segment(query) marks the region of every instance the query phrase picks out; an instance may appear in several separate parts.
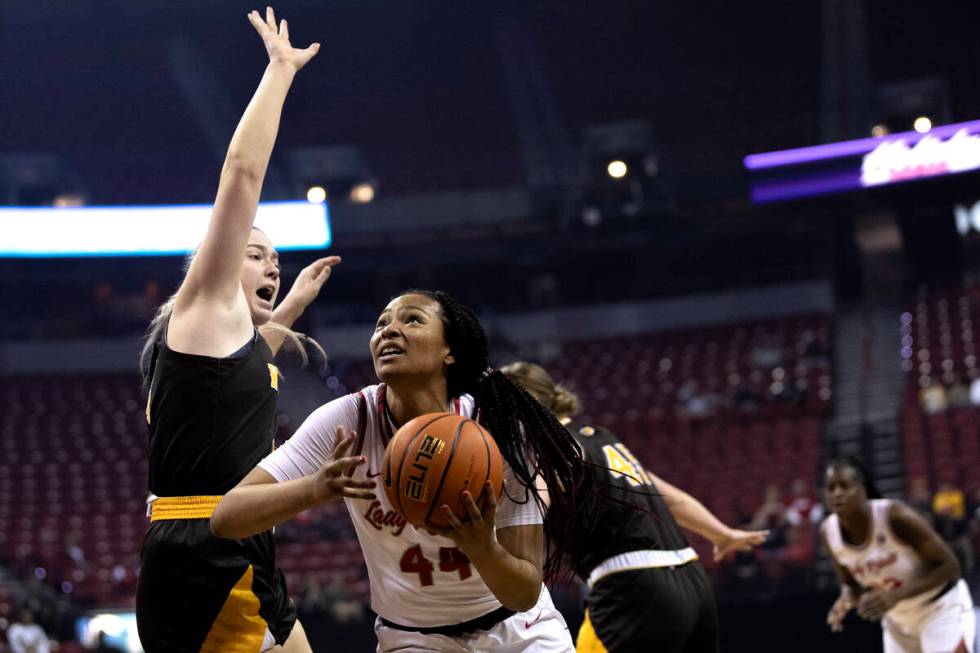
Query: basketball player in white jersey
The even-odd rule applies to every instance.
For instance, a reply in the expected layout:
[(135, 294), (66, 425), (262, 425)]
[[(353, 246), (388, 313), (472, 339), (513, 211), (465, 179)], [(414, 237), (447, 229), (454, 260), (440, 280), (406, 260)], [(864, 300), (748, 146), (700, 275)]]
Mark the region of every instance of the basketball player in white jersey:
[(841, 593), (826, 619), (833, 632), (841, 632), (846, 613), (853, 608), (865, 620), (882, 621), (884, 653), (973, 653), (976, 625), (972, 600), (965, 582), (960, 577), (960, 567), (953, 553), (926, 522), (913, 510), (900, 501), (881, 498), (864, 466), (852, 457), (830, 463), (826, 471), (826, 501), (833, 514), (821, 526), (821, 540), (831, 555), (841, 581)]
[[(572, 653), (574, 649), (568, 628), (542, 582), (559, 563), (557, 547), (545, 548), (546, 537), (554, 543), (574, 524), (576, 488), (590, 487), (573, 439), (552, 414), (501, 373), (488, 367), (486, 336), (473, 312), (442, 292), (411, 291), (393, 299), (382, 313), (370, 345), (377, 375), (382, 382), (317, 408), (283, 447), (266, 457), (246, 479), (222, 499), (210, 521), (214, 534), (235, 538), (265, 530), (318, 503), (344, 496), (368, 567), (372, 607), (379, 616), (375, 626), (379, 651), (395, 651)], [(505, 460), (505, 493), (481, 512), (467, 492), (468, 519), (462, 522), (442, 507), (453, 528), (437, 534), (408, 525), (380, 491), (368, 499), (361, 498), (378, 475), (387, 443), (401, 424), (428, 412), (449, 412), (474, 417), (478, 408), (480, 421), (492, 433)], [(540, 478), (551, 494), (546, 517), (534, 481)], [(334, 490), (341, 467), (354, 475), (346, 490)]]

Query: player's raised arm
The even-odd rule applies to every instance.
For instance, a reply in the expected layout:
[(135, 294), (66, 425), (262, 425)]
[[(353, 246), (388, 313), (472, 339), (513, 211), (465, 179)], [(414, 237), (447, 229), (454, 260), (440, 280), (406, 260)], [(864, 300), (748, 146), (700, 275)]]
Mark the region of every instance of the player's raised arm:
[(232, 138), (222, 169), (213, 211), (205, 237), (178, 294), (175, 315), (204, 299), (209, 306), (215, 301), (226, 310), (235, 306), (241, 293), (240, 276), (245, 249), (253, 222), (266, 170), (277, 134), (283, 105), (294, 76), (319, 50), (319, 43), (298, 50), (290, 44), (288, 27), (285, 19), (277, 25), (273, 10), (267, 7), (264, 21), (255, 10), (248, 14), (248, 19), (261, 37), (268, 53), (269, 61), (261, 81)]

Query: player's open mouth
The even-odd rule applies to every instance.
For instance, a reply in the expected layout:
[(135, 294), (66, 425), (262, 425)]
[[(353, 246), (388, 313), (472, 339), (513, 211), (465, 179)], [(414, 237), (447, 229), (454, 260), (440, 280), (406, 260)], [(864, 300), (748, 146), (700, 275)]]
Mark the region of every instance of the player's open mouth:
[(256, 291), (256, 295), (261, 299), (267, 302), (272, 302), (275, 292), (274, 286), (267, 286), (260, 288)]
[(379, 351), (378, 358), (381, 361), (388, 361), (404, 354), (404, 351), (400, 348), (394, 345), (386, 345)]

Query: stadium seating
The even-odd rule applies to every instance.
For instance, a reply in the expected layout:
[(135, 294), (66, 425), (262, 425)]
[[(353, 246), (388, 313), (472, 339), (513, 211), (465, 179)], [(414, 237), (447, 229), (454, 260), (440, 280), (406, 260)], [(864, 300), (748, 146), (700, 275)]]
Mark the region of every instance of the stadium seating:
[[(808, 316), (757, 323), (566, 344), (549, 366), (555, 377), (579, 393), (586, 407), (586, 418), (614, 430), (651, 470), (699, 496), (725, 521), (736, 523), (759, 505), (766, 484), (786, 485), (799, 476), (814, 485), (820, 458), (821, 421), (830, 407), (830, 371), (825, 353), (829, 339), (829, 317)], [(0, 551), (21, 571), (34, 570), (78, 598), (106, 605), (132, 605), (146, 510), (147, 442), (143, 397), (137, 378), (128, 375), (4, 379), (0, 384)], [(280, 529), (279, 560), (291, 587), (298, 588), (311, 575), (323, 586), (340, 577), (358, 596), (367, 597), (366, 571), (344, 508), (327, 506)], [(373, 382), (370, 364), (345, 364), (344, 382), (349, 390)], [(690, 392), (713, 394), (711, 414), (689, 414)], [(973, 448), (934, 449), (949, 464), (967, 452), (977, 457), (976, 432), (973, 428)], [(737, 404), (739, 389), (750, 390), (754, 399), (744, 407)], [(788, 384), (797, 389), (790, 400), (780, 399)], [(824, 354), (814, 356), (808, 345), (816, 341)], [(953, 421), (955, 428), (966, 428), (966, 422)]]
[(900, 416), (907, 478), (926, 478), (933, 487), (947, 481), (971, 493), (980, 486), (975, 471), (980, 460), (980, 409), (974, 405), (953, 406), (948, 409), (930, 413), (923, 408), (919, 399), (920, 390), (931, 385), (940, 385), (946, 390), (959, 381), (968, 387), (980, 374), (976, 354), (980, 333), (974, 330), (973, 316), (980, 314), (980, 281), (969, 275), (963, 284), (933, 287), (923, 286), (916, 291), (909, 310), (902, 315), (900, 323), (900, 352), (903, 368), (909, 377)]

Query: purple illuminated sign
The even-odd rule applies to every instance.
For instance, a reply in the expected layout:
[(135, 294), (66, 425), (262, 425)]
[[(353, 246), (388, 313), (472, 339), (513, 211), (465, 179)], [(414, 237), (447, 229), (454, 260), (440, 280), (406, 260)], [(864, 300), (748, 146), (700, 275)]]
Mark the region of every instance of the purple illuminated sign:
[(744, 159), (744, 164), (747, 169), (754, 171), (823, 161), (866, 154), (874, 150), (883, 144), (900, 140), (911, 146), (927, 136), (942, 139), (948, 138), (965, 129), (969, 135), (980, 132), (980, 120), (935, 127), (924, 135), (915, 131), (892, 134), (886, 136), (854, 140), (800, 148), (748, 155)]
[[(749, 155), (744, 159), (745, 167), (758, 177), (752, 184), (752, 198), (756, 203), (799, 198), (857, 188), (884, 185), (909, 180), (980, 169), (980, 120), (935, 127), (927, 133), (910, 132), (788, 150)], [(859, 167), (853, 160), (861, 156)]]

